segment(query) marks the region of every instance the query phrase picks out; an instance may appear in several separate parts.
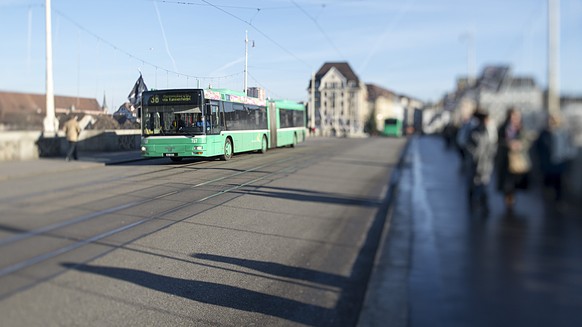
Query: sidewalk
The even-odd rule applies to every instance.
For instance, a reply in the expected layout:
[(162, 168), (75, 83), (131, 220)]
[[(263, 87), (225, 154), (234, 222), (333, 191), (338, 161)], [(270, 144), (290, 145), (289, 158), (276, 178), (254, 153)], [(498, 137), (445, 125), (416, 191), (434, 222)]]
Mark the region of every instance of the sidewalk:
[(0, 161), (0, 181), (15, 178), (67, 171), (74, 169), (87, 169), (92, 167), (117, 164), (133, 162), (143, 160), (148, 160), (147, 158), (143, 158), (139, 150), (131, 151), (107, 152), (79, 152), (79, 160), (75, 161), (66, 162), (64, 157), (42, 158), (32, 160), (14, 161)]
[(427, 136), (412, 138), (405, 157), (393, 209), (388, 221), (368, 288), (367, 294), (358, 326), (582, 326), (582, 213), (573, 206), (558, 210), (552, 202), (544, 201), (540, 185), (534, 184), (529, 190), (518, 193), (514, 211), (506, 211), (501, 197), (490, 184), (490, 210), (488, 214), (472, 212), (468, 206), (463, 174), (460, 173), (458, 155), (452, 150), (447, 150), (441, 138)]

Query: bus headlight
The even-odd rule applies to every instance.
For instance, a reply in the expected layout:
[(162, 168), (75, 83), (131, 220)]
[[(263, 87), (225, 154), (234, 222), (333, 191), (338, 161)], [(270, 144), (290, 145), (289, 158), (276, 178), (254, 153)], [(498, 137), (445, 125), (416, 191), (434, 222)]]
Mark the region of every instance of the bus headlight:
[(142, 146), (141, 149), (142, 152), (146, 152), (146, 147), (144, 146)]

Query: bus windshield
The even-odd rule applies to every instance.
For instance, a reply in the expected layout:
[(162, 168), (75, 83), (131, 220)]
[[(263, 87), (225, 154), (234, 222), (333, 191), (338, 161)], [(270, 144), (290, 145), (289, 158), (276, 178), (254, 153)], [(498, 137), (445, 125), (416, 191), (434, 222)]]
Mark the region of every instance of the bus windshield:
[(142, 132), (144, 136), (157, 135), (200, 135), (205, 134), (204, 124), (205, 125), (204, 117), (202, 110), (199, 106), (185, 105), (163, 105), (161, 106), (144, 106), (142, 111), (143, 127)]
[(393, 118), (390, 118), (385, 120), (385, 125), (396, 125), (400, 122), (398, 120)]

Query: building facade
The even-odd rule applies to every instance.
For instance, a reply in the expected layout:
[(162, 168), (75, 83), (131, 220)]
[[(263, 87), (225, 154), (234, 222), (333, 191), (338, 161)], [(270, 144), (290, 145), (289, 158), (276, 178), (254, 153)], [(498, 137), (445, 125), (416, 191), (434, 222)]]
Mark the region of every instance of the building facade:
[(251, 97), (257, 98), (263, 100), (267, 99), (266, 98), (266, 90), (260, 87), (248, 87), (247, 90), (247, 95)]
[(543, 90), (538, 86), (533, 78), (521, 76), (513, 76), (510, 66), (486, 66), (473, 85), (461, 85), (464, 83), (458, 83), (457, 90), (445, 102), (445, 110), (449, 109), (455, 111), (455, 123), (459, 124), (474, 111), (476, 107), (480, 107), (488, 111), (497, 124), (501, 123), (505, 117), (507, 109), (511, 107), (517, 107), (522, 113), (526, 127), (534, 129), (539, 128), (540, 120), (544, 111)]
[[(307, 91), (309, 92), (310, 103), (314, 104), (315, 117), (309, 117), (315, 120), (315, 126), (321, 136), (357, 136), (364, 135), (365, 122), (369, 118), (370, 110), (367, 100), (367, 90), (365, 84), (361, 82), (347, 62), (331, 62), (323, 65), (315, 75), (313, 92), (311, 80)], [(314, 99), (310, 98), (312, 93), (314, 94)]]
[[(46, 96), (43, 94), (36, 94), (13, 92), (6, 92), (0, 91), (0, 129), (7, 130), (38, 130), (43, 128), (43, 121), (46, 114)], [(57, 96), (54, 97), (55, 105), (55, 114), (57, 117), (66, 115), (72, 113), (77, 113), (96, 116), (106, 114), (107, 109), (99, 105), (96, 99), (88, 98), (65, 96)]]
[(489, 66), (484, 68), (477, 89), (477, 102), (479, 106), (488, 109), (491, 116), (496, 122), (500, 123), (505, 117), (506, 110), (510, 107), (516, 107), (521, 111), (525, 123), (534, 129), (538, 123), (539, 117), (543, 112), (543, 91), (536, 84), (533, 78), (517, 76), (513, 76), (510, 67), (506, 66)]
[(373, 117), (369, 117), (373, 120), (372, 125), (375, 131), (368, 131), (371, 133), (380, 133), (384, 131), (385, 119), (396, 119), (402, 122), (405, 117), (405, 110), (404, 105), (401, 100), (401, 97), (392, 91), (373, 84), (366, 84), (367, 90), (369, 111)]

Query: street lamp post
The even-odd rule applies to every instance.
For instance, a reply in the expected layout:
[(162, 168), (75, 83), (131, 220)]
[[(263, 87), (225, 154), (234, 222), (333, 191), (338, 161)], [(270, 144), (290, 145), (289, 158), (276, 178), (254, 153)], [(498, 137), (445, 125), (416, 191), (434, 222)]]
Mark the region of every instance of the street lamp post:
[(548, 0), (548, 101), (547, 106), (549, 114), (558, 114), (560, 110), (559, 79), (558, 80), (559, 58), (559, 27), (560, 23), (559, 10), (559, 0)]
[(476, 77), (476, 72), (475, 66), (476, 66), (474, 36), (473, 32), (468, 32), (460, 36), (461, 41), (465, 41), (467, 44), (467, 64), (467, 80), (469, 87), (472, 86)]
[(310, 132), (313, 132), (315, 129), (315, 74), (316, 73), (312, 72), (311, 81), (310, 95), (309, 112), (310, 120), (309, 124)]
[(245, 31), (245, 56), (244, 75), (244, 82), (243, 91), (245, 95), (248, 95), (248, 33), (249, 32)]
[(46, 115), (44, 119), (44, 136), (54, 136), (56, 133), (55, 123), (56, 121), (55, 117), (54, 96), (53, 76), (52, 55), (52, 42), (51, 19), (51, 0), (46, 0), (45, 5), (46, 29)]

